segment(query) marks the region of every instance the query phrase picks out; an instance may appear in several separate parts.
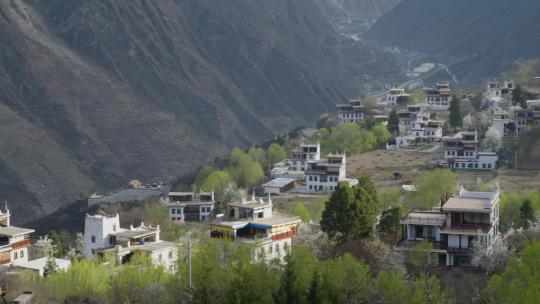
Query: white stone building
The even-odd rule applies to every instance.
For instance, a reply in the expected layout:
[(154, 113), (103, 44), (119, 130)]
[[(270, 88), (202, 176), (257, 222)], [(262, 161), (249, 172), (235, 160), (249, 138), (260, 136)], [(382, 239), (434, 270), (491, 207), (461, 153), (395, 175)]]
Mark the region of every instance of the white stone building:
[(443, 167), (458, 169), (472, 169), (495, 170), (498, 158), (496, 152), (479, 152), (479, 143), (478, 136), (476, 131), (462, 131), (451, 137), (444, 137), (444, 159), (442, 162)]
[(393, 107), (399, 104), (405, 104), (407, 103), (410, 96), (410, 94), (407, 94), (403, 88), (392, 88), (386, 95), (383, 105), (389, 107)]
[(410, 210), (401, 221), (404, 237), (396, 250), (408, 251), (425, 239), (433, 245), (432, 253), (437, 257), (440, 264), (451, 266), (469, 265), (471, 260), (473, 244), (475, 240), (480, 242), (487, 252), (491, 251), (495, 242), (499, 237), (499, 191), (493, 192), (479, 192), (467, 191), (461, 188), (458, 195), (449, 198), (443, 206), (430, 211)]
[(305, 173), (306, 191), (311, 193), (318, 192), (332, 192), (336, 189), (339, 182), (346, 181), (352, 186), (359, 182), (355, 179), (346, 179), (346, 154), (328, 154), (323, 160), (311, 164), (309, 168)]
[(214, 192), (203, 192), (196, 194), (192, 192), (168, 192), (166, 206), (168, 209), (169, 218), (174, 222), (193, 221), (203, 221), (209, 219), (213, 212), (214, 206), (215, 205)]
[(34, 230), (12, 226), (10, 222), (10, 212), (6, 204), (4, 212), (0, 210), (0, 265), (5, 266), (12, 265), (17, 262), (24, 263), (28, 262), (28, 247), (30, 244), (30, 234), (34, 232)]
[(425, 97), (425, 101), (431, 110), (436, 111), (446, 111), (449, 109), (451, 101), (451, 92), (450, 88), (449, 83), (437, 83), (434, 88), (424, 88)]
[(315, 144), (301, 144), (298, 149), (292, 151), (291, 155), (291, 159), (289, 161), (289, 170), (294, 171), (305, 171), (309, 168), (309, 164), (316, 162), (320, 160), (320, 142)]
[(178, 254), (176, 246), (172, 243), (160, 240), (160, 231), (159, 224), (157, 227), (145, 226), (143, 222), (138, 228), (132, 226), (128, 229), (121, 228), (118, 214), (113, 216), (102, 213), (92, 215), (86, 214), (83, 249), (85, 257), (90, 259), (103, 258), (111, 258), (118, 264), (122, 264), (129, 261), (132, 255), (137, 252), (147, 254), (150, 258), (154, 266), (161, 266), (165, 269), (172, 272), (176, 271), (177, 267)]
[(345, 122), (358, 123), (362, 121), (364, 117), (366, 110), (362, 104), (361, 100), (350, 100), (348, 104), (336, 104), (338, 118)]
[(396, 140), (395, 148), (401, 148), (420, 143), (431, 143), (441, 141), (443, 136), (442, 135), (442, 128), (445, 122), (429, 118), (431, 113), (425, 111), (419, 106), (410, 106), (407, 111), (401, 111), (397, 113), (400, 121), (400, 135), (396, 137), (395, 142)]
[(273, 205), (270, 196), (266, 202), (262, 199), (257, 200), (254, 195), (250, 201), (242, 200), (242, 202), (228, 204), (228, 219), (211, 223), (211, 237), (215, 238), (228, 239), (251, 247), (252, 260), (261, 260), (269, 261), (277, 259), (283, 262), (292, 245), (292, 238), (296, 237), (298, 224), (302, 221), (296, 217), (285, 217), (273, 215), (272, 210)]

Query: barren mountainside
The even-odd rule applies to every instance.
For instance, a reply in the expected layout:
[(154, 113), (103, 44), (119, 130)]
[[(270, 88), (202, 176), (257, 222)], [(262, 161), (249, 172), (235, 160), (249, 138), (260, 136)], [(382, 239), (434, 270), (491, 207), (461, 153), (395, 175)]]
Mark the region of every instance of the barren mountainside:
[(474, 83), (487, 77), (496, 77), (513, 67), (519, 61), (539, 56), (540, 50), (540, 22), (538, 17), (540, 10), (540, 0), (477, 0), (473, 1), (467, 0), (403, 0), (389, 12), (378, 20), (367, 33), (367, 38), (384, 45), (400, 47), (431, 55), (432, 60), (440, 61), (450, 65), (450, 69), (459, 79), (469, 83)]
[(395, 68), (391, 62), (383, 59), (377, 51), (355, 43), (344, 45), (317, 7), (309, 0), (227, 1), (197, 0), (124, 1), (108, 0), (0, 0), (0, 198), (9, 200), (16, 222), (26, 221), (52, 211), (79, 198), (79, 194), (121, 186), (136, 178), (146, 182), (170, 179), (191, 172), (203, 163), (235, 146), (245, 147), (252, 143), (269, 139), (277, 132), (314, 122), (321, 112), (332, 110), (335, 103), (359, 93), (359, 85), (376, 82)]

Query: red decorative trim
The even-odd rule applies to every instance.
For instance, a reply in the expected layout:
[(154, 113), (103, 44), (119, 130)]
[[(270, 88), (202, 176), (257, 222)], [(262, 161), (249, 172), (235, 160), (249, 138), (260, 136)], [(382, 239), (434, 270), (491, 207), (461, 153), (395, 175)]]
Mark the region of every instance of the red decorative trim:
[(30, 240), (22, 240), (24, 241), (17, 242), (12, 244), (11, 246), (13, 250), (16, 250), (22, 248), (28, 247), (30, 244)]

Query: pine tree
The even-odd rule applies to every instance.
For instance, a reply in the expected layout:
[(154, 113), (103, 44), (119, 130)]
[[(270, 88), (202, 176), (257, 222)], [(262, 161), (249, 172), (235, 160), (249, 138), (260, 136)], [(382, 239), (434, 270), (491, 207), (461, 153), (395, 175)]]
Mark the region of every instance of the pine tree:
[(353, 239), (359, 239), (364, 238), (370, 235), (377, 220), (377, 216), (379, 211), (379, 203), (376, 190), (368, 176), (363, 176), (359, 178), (359, 184), (351, 187), (345, 182), (341, 182), (326, 204), (325, 209), (322, 214), (321, 221), (321, 229), (328, 234), (329, 238), (342, 242)]
[(514, 105), (518, 105), (522, 107), (520, 108), (525, 108), (527, 107), (526, 102), (527, 97), (526, 99), (525, 93), (521, 85), (517, 84), (512, 94), (512, 100)]
[(395, 109), (392, 109), (389, 115), (388, 125), (387, 127), (389, 132), (394, 136), (398, 135), (399, 133), (399, 118), (397, 113)]
[(313, 304), (319, 304), (323, 303), (323, 299), (322, 280), (321, 276), (318, 270), (316, 268), (313, 273), (307, 293), (307, 297), (308, 303)]
[(450, 105), (449, 124), (453, 127), (455, 132), (457, 132), (457, 127), (460, 127), (462, 124), (461, 103), (461, 99), (456, 95), (453, 95), (452, 98)]
[(520, 208), (520, 219), (522, 224), (521, 224), (524, 229), (528, 229), (530, 225), (530, 224), (534, 219), (534, 210), (530, 201), (528, 200), (524, 200)]
[(276, 301), (276, 303), (289, 304), (301, 303), (301, 295), (296, 287), (297, 283), (297, 264), (294, 257), (290, 253), (286, 258), (286, 262), (282, 276), (281, 282)]
[(62, 245), (58, 234), (55, 230), (51, 230), (50, 234), (50, 238), (52, 242), (52, 243), (55, 247), (55, 250), (53, 254), (56, 257), (60, 257), (63, 253)]

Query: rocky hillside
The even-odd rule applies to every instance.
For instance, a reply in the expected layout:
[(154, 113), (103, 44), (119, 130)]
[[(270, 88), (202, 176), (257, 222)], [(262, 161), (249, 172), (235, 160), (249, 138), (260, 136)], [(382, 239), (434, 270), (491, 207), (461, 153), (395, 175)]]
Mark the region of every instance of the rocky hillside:
[(321, 10), (329, 19), (331, 23), (336, 25), (337, 30), (359, 38), (366, 31), (382, 16), (386, 13), (401, 0), (314, 0)]
[(540, 9), (540, 1), (532, 0), (515, 1), (511, 0), (429, 0), (404, 0), (376, 22), (367, 34), (368, 38), (384, 45), (396, 46), (431, 55), (431, 59), (449, 64), (452, 72), (460, 80), (471, 83), (487, 77), (495, 77), (510, 69), (518, 62), (525, 59), (540, 56), (540, 41), (538, 34), (540, 27), (538, 16)]
[(344, 43), (328, 23), (318, 8), (310, 0), (224, 1), (200, 0), (121, 1), (111, 0), (6, 0), (0, 3), (0, 201), (7, 198), (18, 222), (38, 217), (78, 198), (83, 193), (120, 186), (135, 178), (145, 181), (168, 179), (194, 171), (196, 167), (235, 146), (245, 147), (251, 143), (269, 139), (273, 134), (301, 124), (310, 124), (321, 112), (333, 109), (334, 104), (358, 93), (360, 84), (374, 84), (396, 68), (376, 51), (353, 42)]

